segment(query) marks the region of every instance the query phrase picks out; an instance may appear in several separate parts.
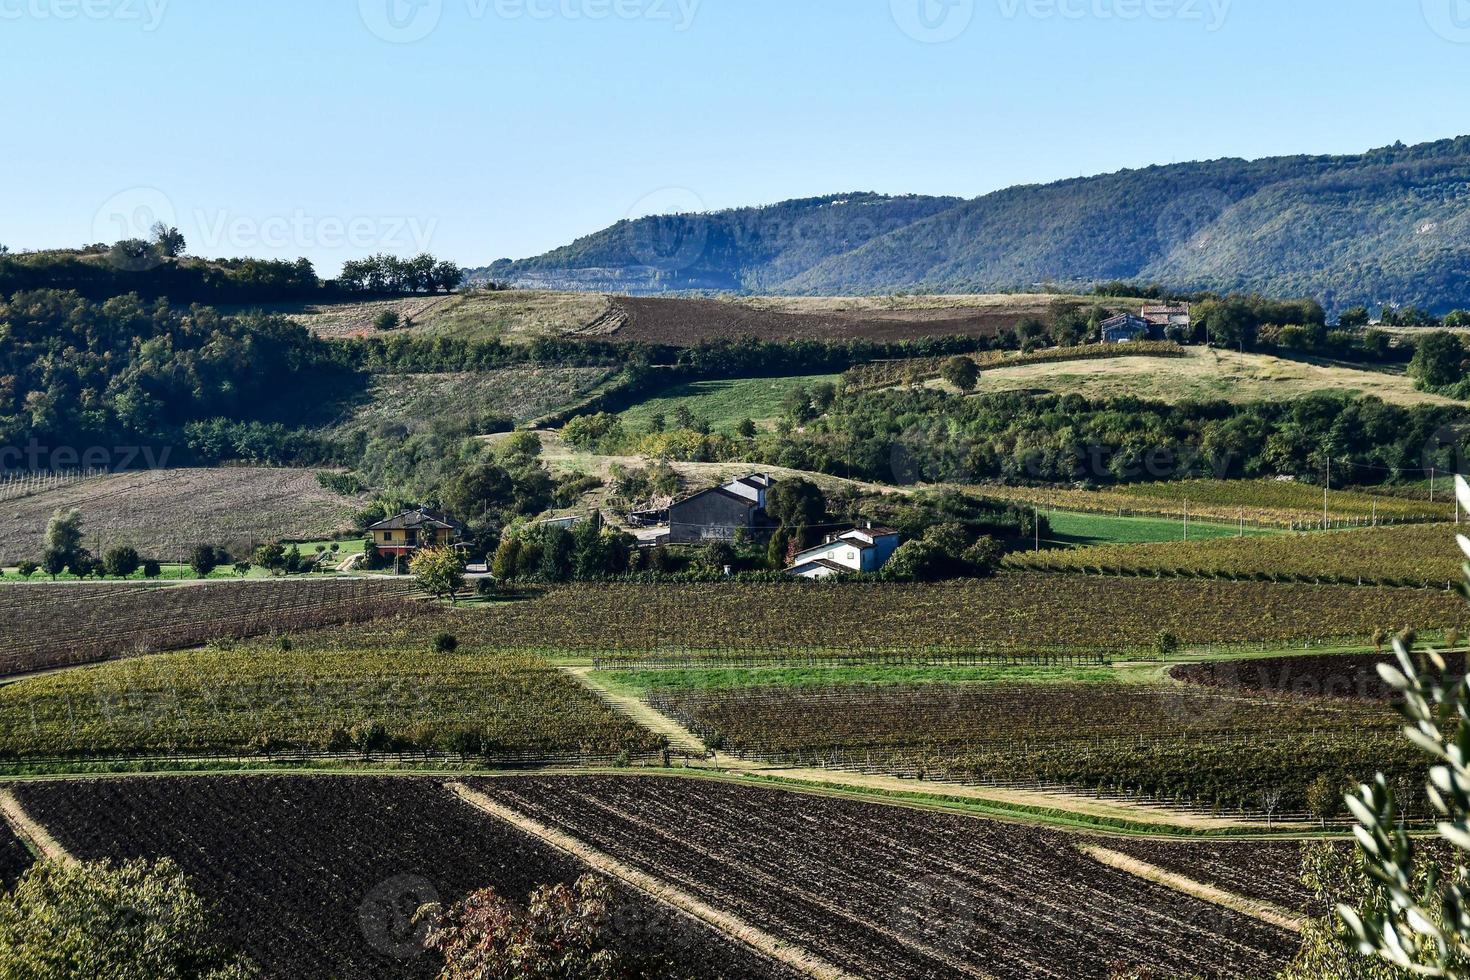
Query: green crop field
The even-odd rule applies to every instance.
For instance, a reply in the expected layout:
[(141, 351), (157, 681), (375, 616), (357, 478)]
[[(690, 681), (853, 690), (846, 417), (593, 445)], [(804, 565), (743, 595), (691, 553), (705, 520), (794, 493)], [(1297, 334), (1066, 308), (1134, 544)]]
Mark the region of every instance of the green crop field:
[[(289, 651), (276, 639), (116, 662), (28, 678), (0, 687), (0, 759), (18, 762), (37, 757), (123, 757), (147, 754), (265, 754), (271, 751), (375, 749), (499, 757), (518, 755), (614, 757), (621, 752), (650, 752), (661, 740), (606, 707), (569, 676), (531, 654), (494, 652), (474, 643), (473, 621), (445, 612), (294, 635)], [(433, 652), (432, 636), (448, 630), (465, 641), (453, 654)]]
[(1006, 559), (1009, 567), (1039, 571), (1134, 575), (1187, 574), (1197, 577), (1266, 578), (1444, 586), (1455, 579), (1464, 557), (1454, 543), (1455, 525), (1429, 524), (1281, 534), (1250, 538), (1158, 543), (1125, 543), (1063, 551), (1057, 550), (1015, 554)]
[[(1042, 543), (1080, 546), (1184, 541), (1186, 532), (1183, 519), (1129, 517), (1061, 511), (1045, 512), (1051, 531), (1050, 538)], [(1250, 525), (1242, 530), (1239, 526), (1224, 523), (1190, 520), (1187, 533), (1190, 541), (1234, 538), (1243, 533), (1249, 537), (1270, 532)]]
[(836, 384), (841, 380), (841, 375), (811, 375), (796, 377), (701, 381), (671, 387), (620, 414), (625, 426), (634, 431), (648, 432), (654, 415), (662, 413), (669, 428), (673, 428), (675, 414), (681, 406), (686, 407), (698, 418), (708, 423), (714, 431), (732, 434), (740, 421), (747, 418), (758, 422), (769, 421), (781, 417), (785, 399), (796, 389), (825, 383)]
[[(1039, 665), (955, 667), (872, 665), (865, 666), (677, 669), (609, 671), (593, 671), (591, 677), (600, 685), (641, 694), (653, 691), (692, 690), (774, 686), (813, 688), (841, 685), (932, 683), (963, 684), (1094, 682), (1135, 679), (1136, 674), (1108, 666), (1048, 667)], [(1151, 676), (1164, 668), (1154, 665), (1142, 669)]]
[[(975, 492), (985, 497), (1045, 508), (1120, 516), (1153, 516), (1181, 522), (1187, 507), (1190, 517), (1230, 524), (1243, 520), (1248, 524), (1280, 528), (1293, 526), (1320, 527), (1323, 518), (1324, 496), (1322, 487), (1295, 481), (1197, 479), (1121, 485), (1094, 490), (986, 485), (975, 488)], [(1453, 500), (1447, 494), (1432, 503), (1427, 500), (1335, 488), (1326, 494), (1327, 517), (1336, 525), (1351, 526), (1381, 523), (1447, 521), (1453, 519)]]

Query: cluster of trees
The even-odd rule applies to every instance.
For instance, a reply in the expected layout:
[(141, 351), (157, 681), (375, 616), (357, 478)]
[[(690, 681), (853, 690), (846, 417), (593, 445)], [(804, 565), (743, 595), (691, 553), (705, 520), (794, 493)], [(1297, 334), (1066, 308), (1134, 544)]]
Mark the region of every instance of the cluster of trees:
[(1462, 399), (1470, 399), (1470, 352), (1461, 336), (1445, 331), (1432, 331), (1418, 340), (1408, 369), (1417, 386), (1422, 390), (1438, 392)]
[(964, 398), (922, 388), (840, 396), (826, 414), (801, 429), (764, 434), (742, 452), (757, 462), (842, 476), (903, 483), (997, 479), (1024, 482), (1136, 482), (1204, 476), (1226, 478), (1285, 475), (1308, 477), (1323, 473), (1328, 459), (1355, 466), (1355, 476), (1390, 480), (1394, 474), (1433, 465), (1451, 469), (1458, 436), (1444, 436), (1467, 421), (1465, 411), (1446, 406), (1393, 406), (1376, 399), (1316, 395), (1286, 402), (1162, 404), (1133, 399), (1091, 400), (1075, 395), (990, 394)]
[(596, 580), (632, 573), (668, 571), (667, 553), (641, 550), (635, 538), (606, 526), (598, 513), (569, 529), (558, 523), (516, 523), (505, 530), (491, 562), (491, 571), (497, 581), (556, 583)]
[(347, 292), (391, 295), (422, 292), (426, 293), (451, 292), (460, 286), (466, 271), (453, 262), (438, 259), (427, 252), (409, 259), (402, 259), (389, 254), (378, 254), (362, 259), (345, 262), (336, 284)]
[[(96, 303), (69, 292), (46, 290), (17, 294), (0, 302), (0, 446), (23, 446), (32, 440), (49, 447), (123, 446), (181, 447), (190, 423), (215, 424), (225, 427), (283, 425), (273, 436), (282, 441), (288, 436), (284, 423), (310, 417), (322, 391), (354, 374), (340, 350), (283, 318), (255, 314), (230, 318), (202, 306), (182, 313), (162, 301), (146, 303), (131, 294)], [(207, 446), (191, 440), (202, 462), (229, 457), (234, 445)]]
[(318, 277), (309, 259), (271, 260), (247, 258), (206, 260), (187, 256), (184, 236), (175, 228), (156, 224), (149, 239), (126, 239), (111, 244), (99, 243), (79, 249), (14, 254), (0, 253), (0, 296), (42, 289), (65, 289), (97, 302), (132, 293), (148, 300), (166, 299), (175, 304), (241, 304), (304, 300), (330, 295), (332, 287)]

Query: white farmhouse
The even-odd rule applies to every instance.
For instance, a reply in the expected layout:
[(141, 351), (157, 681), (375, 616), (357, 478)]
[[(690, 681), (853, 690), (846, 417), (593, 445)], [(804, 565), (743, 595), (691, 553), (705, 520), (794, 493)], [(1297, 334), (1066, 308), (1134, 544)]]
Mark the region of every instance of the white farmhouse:
[(845, 532), (839, 535), (829, 535), (823, 544), (807, 549), (795, 556), (794, 565), (786, 570), (786, 574), (809, 579), (820, 579), (842, 574), (878, 572), (899, 548), (900, 534), (890, 529), (870, 527)]

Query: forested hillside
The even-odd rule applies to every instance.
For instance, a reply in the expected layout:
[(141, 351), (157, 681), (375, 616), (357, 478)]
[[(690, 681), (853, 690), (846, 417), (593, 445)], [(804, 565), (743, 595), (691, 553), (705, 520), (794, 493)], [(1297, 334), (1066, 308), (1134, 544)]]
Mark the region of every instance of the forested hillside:
[(961, 199), (917, 196), (890, 197), (864, 193), (795, 200), (766, 207), (738, 209), (708, 214), (656, 216), (624, 221), (539, 257), (516, 262), (502, 260), (485, 269), (471, 271), (471, 278), (511, 281), (533, 288), (607, 291), (633, 294), (685, 290), (773, 291), (827, 258), (839, 255), (959, 204)]
[(969, 201), (860, 195), (799, 201), (766, 208), (625, 222), (538, 258), (496, 264), (477, 275), (516, 283), (633, 292), (709, 289), (798, 294), (860, 294), (911, 291), (954, 292), (1009, 291), (1047, 285), (1077, 287), (1112, 280), (1155, 283), (1179, 290), (1254, 291), (1273, 296), (1317, 296), (1333, 311), (1353, 306), (1413, 305), (1443, 311), (1470, 303), (1470, 136), (1412, 147), (1395, 146), (1350, 156), (1308, 156), (1187, 163), (1004, 190)]

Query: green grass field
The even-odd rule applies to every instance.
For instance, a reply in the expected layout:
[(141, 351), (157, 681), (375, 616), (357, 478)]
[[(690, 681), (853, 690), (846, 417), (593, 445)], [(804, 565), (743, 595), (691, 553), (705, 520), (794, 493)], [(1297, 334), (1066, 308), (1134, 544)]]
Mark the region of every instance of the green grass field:
[(686, 406), (696, 417), (708, 422), (714, 431), (731, 434), (741, 420), (748, 418), (758, 422), (768, 422), (781, 416), (785, 399), (795, 389), (840, 381), (840, 375), (811, 375), (785, 378), (760, 378), (695, 382), (671, 387), (623, 412), (621, 416), (625, 426), (636, 432), (648, 432), (653, 415), (663, 413), (668, 427), (673, 427), (675, 414), (680, 406)]
[[(1139, 544), (1184, 541), (1185, 528), (1182, 520), (1139, 517), (1125, 517), (1058, 511), (1045, 513), (1051, 527), (1051, 537), (1045, 543), (1065, 545), (1071, 547), (1088, 547), (1106, 544)], [(1238, 525), (1190, 520), (1188, 530), (1189, 541), (1238, 537), (1241, 531)], [(1245, 536), (1256, 536), (1273, 532), (1248, 526), (1244, 530)]]

